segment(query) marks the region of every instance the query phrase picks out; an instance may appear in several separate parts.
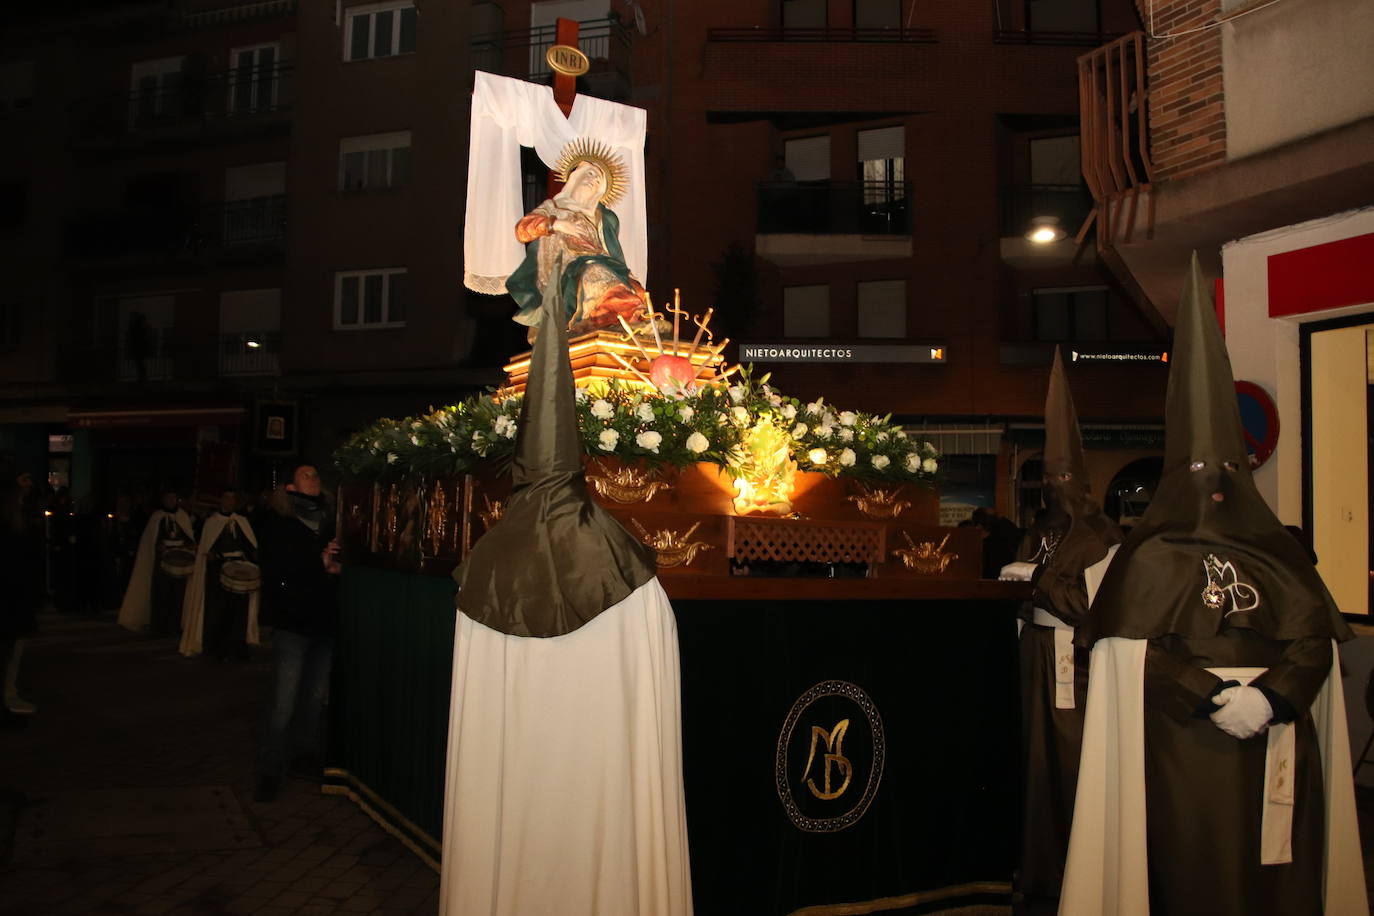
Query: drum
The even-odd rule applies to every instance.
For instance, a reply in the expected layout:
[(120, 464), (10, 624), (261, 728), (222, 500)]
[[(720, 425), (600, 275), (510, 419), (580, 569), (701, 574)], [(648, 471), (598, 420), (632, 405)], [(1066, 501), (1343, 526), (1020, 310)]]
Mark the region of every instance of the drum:
[(183, 548), (167, 548), (162, 552), (159, 564), (163, 573), (172, 578), (182, 579), (190, 577), (194, 570), (196, 557), (194, 551)]
[(224, 590), (234, 594), (250, 594), (259, 590), (261, 582), (260, 568), (254, 563), (244, 560), (226, 560), (222, 565), (220, 575), (220, 585)]

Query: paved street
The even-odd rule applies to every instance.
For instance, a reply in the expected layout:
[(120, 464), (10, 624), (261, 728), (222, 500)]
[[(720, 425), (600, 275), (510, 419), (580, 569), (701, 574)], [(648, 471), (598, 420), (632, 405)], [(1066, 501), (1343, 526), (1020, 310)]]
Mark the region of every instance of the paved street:
[(42, 616), (39, 635), (29, 642), (20, 676), (24, 695), (40, 707), (26, 727), (0, 730), (0, 916), (58, 916), (70, 914), (252, 914), (267, 916), (342, 914), (435, 914), (439, 877), (345, 798), (320, 795), (319, 786), (300, 779), (289, 780), (275, 803), (253, 803), (253, 726), (271, 673), (265, 652), (249, 664), (211, 663), (179, 656), (174, 640), (131, 634), (116, 626), (112, 617), (76, 618), (50, 613)]

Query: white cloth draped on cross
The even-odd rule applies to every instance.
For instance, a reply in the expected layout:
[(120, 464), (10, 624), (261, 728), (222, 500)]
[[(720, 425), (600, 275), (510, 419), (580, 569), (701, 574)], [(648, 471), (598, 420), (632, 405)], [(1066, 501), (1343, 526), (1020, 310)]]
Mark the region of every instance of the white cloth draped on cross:
[(532, 147), (544, 163), (553, 168), (565, 146), (580, 137), (598, 140), (620, 157), (627, 170), (627, 187), (623, 198), (613, 208), (620, 221), (619, 239), (630, 271), (643, 282), (647, 276), (647, 232), (643, 150), (646, 130), (646, 112), (642, 109), (583, 95), (575, 96), (571, 113), (565, 118), (554, 100), (552, 88), (479, 71), (475, 75), (470, 136), (467, 200), (464, 233), (464, 285), (475, 291), (492, 295), (506, 293), (505, 280), (524, 258), (525, 247), (515, 239), (514, 226), (525, 215), (519, 147)]

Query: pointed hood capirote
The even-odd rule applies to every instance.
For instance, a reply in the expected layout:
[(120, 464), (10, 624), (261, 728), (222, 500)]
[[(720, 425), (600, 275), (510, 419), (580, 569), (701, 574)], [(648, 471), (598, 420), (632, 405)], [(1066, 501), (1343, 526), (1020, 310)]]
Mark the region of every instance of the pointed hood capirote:
[(520, 419), (512, 474), (514, 486), (500, 521), (479, 539), (454, 576), (459, 585), (456, 604), (463, 613), (479, 623), (509, 635), (552, 638), (576, 630), (656, 575), (655, 555), (590, 498), (585, 481), (565, 323), (556, 310), (556, 283), (547, 284), (542, 306), (546, 316), (535, 342)]
[(1352, 635), (1302, 546), (1278, 521), (1254, 484), (1243, 437), (1230, 362), (1195, 254), (1176, 321), (1166, 409), (1166, 449), (1161, 481), (1145, 515), (1120, 548), (1097, 595), (1089, 625), (1079, 630), (1079, 643), (1089, 645), (1103, 637), (1151, 638), (1169, 634), (1204, 639), (1232, 626), (1250, 628), (1269, 639), (1287, 640), (1305, 637), (1348, 639)]
[(1036, 604), (1076, 626), (1087, 598), (1072, 600), (1056, 591), (1070, 586), (1080, 593), (1081, 572), (1105, 557), (1110, 547), (1121, 542), (1124, 537), (1118, 526), (1103, 514), (1100, 505), (1090, 494), (1079, 423), (1060, 350), (1056, 347), (1045, 403), (1045, 439), (1042, 484), (1048, 500), (1056, 500), (1070, 518), (1069, 527), (1045, 564), (1045, 570), (1037, 579)]

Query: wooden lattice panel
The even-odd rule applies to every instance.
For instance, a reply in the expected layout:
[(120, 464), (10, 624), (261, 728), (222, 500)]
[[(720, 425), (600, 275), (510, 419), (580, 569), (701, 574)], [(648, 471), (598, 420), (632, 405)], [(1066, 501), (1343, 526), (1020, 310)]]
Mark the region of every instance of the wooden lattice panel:
[(880, 563), (885, 557), (885, 526), (878, 523), (855, 523), (762, 518), (758, 517), (730, 517), (728, 539), (729, 557), (742, 562), (761, 561), (830, 563)]

